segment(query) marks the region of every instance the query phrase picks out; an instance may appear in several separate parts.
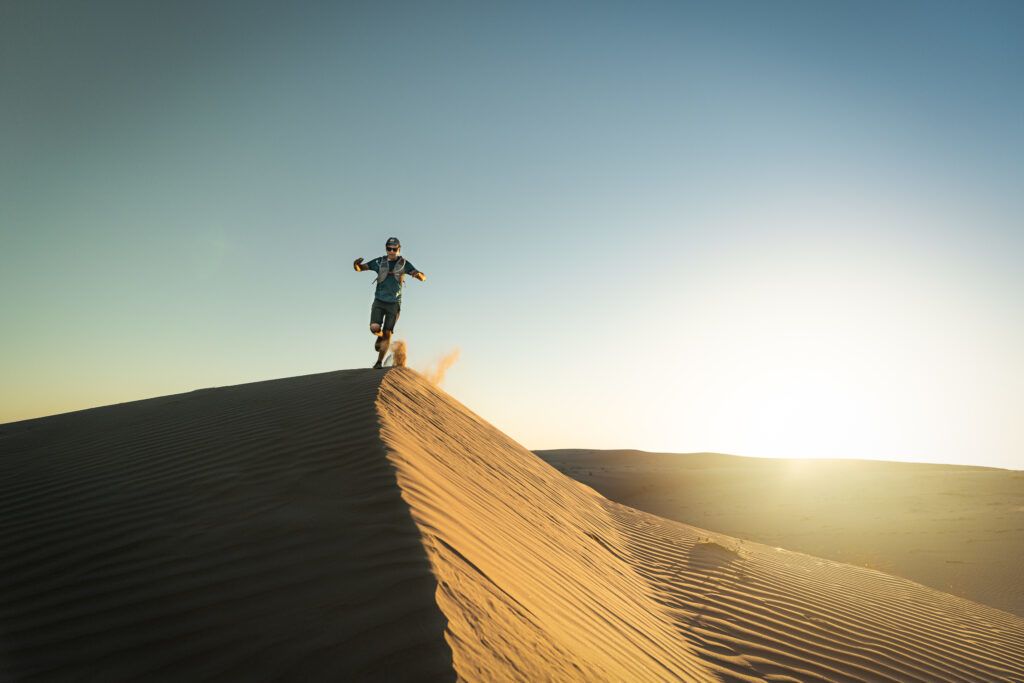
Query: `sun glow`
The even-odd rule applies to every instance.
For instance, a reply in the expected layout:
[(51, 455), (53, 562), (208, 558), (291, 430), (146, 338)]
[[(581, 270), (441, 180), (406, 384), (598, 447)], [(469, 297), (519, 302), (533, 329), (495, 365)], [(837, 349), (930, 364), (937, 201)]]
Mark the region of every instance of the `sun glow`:
[[(844, 259), (801, 253), (784, 260), (762, 259), (760, 268), (744, 261), (716, 271), (698, 299), (686, 302), (669, 334), (674, 353), (665, 371), (669, 379), (657, 390), (658, 422), (680, 424), (686, 444), (657, 444), (656, 450), (704, 450), (786, 458), (827, 457), (877, 458), (942, 461), (986, 447), (985, 422), (999, 419), (976, 407), (978, 403), (1005, 404), (1009, 397), (999, 395), (994, 383), (1001, 369), (992, 367), (983, 352), (990, 335), (981, 317), (959, 305), (955, 294), (943, 288), (940, 274), (908, 269), (888, 269), (848, 254)], [(963, 410), (976, 412), (976, 428), (964, 427)]]

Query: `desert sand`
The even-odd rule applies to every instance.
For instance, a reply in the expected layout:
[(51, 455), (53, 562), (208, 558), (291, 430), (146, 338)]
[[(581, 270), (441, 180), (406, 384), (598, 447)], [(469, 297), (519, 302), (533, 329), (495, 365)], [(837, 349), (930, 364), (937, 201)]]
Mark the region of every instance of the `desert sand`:
[(732, 536), (884, 571), (1024, 617), (1024, 472), (993, 468), (858, 460), (795, 460), (754, 458), (705, 453), (672, 454), (625, 451), (562, 450), (537, 452), (549, 463), (615, 501), (666, 518), (712, 529)]
[(627, 508), (562, 474), (410, 369), (344, 371), (198, 391), (0, 426), (0, 678), (18, 680), (571, 680), (578, 681), (713, 680), (1024, 680), (1024, 621), (1020, 617), (885, 573), (746, 541)]

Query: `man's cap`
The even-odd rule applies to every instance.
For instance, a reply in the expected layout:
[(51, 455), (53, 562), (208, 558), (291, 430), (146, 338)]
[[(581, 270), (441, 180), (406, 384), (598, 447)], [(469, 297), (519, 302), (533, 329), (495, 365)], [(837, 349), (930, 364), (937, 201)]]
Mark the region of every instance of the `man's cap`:
[(389, 237), (386, 242), (386, 247), (400, 247), (401, 245), (399, 239), (396, 237)]

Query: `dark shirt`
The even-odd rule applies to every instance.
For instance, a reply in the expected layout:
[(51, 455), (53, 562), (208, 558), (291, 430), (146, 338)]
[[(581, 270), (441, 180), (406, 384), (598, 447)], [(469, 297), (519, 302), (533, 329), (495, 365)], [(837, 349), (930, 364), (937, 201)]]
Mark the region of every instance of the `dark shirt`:
[[(376, 284), (375, 297), (382, 301), (392, 303), (400, 303), (402, 295), (402, 286), (401, 278), (389, 274), (395, 272), (395, 265), (399, 262), (397, 260), (388, 262), (389, 275), (383, 281)], [(365, 264), (374, 275), (378, 274), (381, 261), (387, 261), (386, 256), (381, 256), (373, 259)], [(409, 274), (417, 271), (410, 261), (406, 260), (404, 268), (401, 270), (401, 274)]]

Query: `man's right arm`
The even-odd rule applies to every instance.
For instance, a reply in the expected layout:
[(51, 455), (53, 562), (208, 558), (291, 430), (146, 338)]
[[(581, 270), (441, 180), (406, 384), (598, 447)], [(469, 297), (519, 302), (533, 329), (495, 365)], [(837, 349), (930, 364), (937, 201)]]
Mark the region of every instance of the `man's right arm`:
[(357, 272), (365, 271), (366, 270), (370, 270), (370, 265), (363, 263), (363, 259), (364, 258), (360, 257), (355, 259), (353, 263), (354, 270)]

